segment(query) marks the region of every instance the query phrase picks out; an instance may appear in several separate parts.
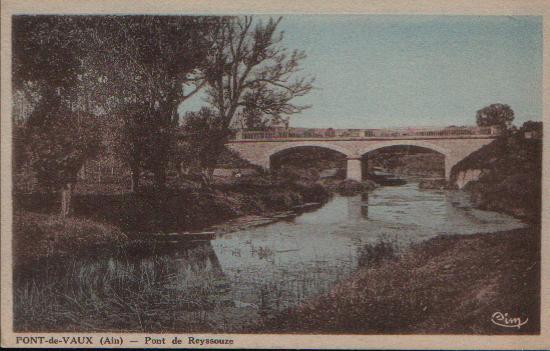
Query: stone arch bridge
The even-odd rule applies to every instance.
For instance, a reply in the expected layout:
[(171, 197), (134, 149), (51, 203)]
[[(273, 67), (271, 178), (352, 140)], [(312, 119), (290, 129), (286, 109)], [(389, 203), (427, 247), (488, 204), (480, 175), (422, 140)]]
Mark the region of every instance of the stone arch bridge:
[(363, 155), (380, 148), (392, 146), (416, 146), (426, 148), (438, 152), (444, 156), (445, 164), (445, 176), (448, 181), (452, 167), (467, 156), (495, 139), (498, 135), (498, 129), (493, 127), (467, 127), (453, 128), (449, 127), (440, 129), (417, 129), (409, 128), (386, 130), (356, 130), (350, 135), (313, 135), (309, 133), (296, 134), (288, 131), (272, 132), (258, 132), (242, 131), (237, 133), (236, 137), (228, 142), (228, 147), (253, 164), (269, 169), (271, 165), (271, 157), (280, 152), (295, 148), (314, 146), (334, 150), (346, 156), (347, 160), (347, 178), (360, 181), (362, 177), (361, 159)]

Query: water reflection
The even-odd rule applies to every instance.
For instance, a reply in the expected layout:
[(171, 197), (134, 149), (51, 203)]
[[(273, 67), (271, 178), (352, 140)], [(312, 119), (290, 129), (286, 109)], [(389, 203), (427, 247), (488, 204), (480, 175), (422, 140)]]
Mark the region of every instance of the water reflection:
[(368, 211), (369, 207), (368, 206), (369, 198), (369, 194), (368, 193), (365, 193), (361, 194), (361, 215), (363, 219), (369, 219), (368, 215)]
[(355, 222), (360, 221), (367, 217), (363, 216), (363, 210), (362, 212), (363, 207), (368, 207), (368, 200), (365, 204), (361, 195), (353, 196), (347, 198), (348, 214), (348, 219)]
[[(203, 330), (208, 325), (208, 331), (238, 331), (256, 323), (261, 317), (297, 304), (311, 296), (325, 292), (357, 268), (358, 254), (364, 245), (388, 239), (399, 248), (441, 234), (464, 234), (512, 229), (523, 226), (520, 222), (505, 215), (472, 209), (464, 193), (457, 191), (420, 191), (415, 183), (402, 186), (380, 188), (370, 193), (349, 197), (335, 197), (323, 207), (313, 212), (303, 214), (291, 220), (217, 236), (214, 240), (183, 246), (176, 244), (158, 245), (138, 251), (127, 250), (117, 254), (100, 257), (74, 257), (65, 262), (51, 261), (15, 277), (16, 325), (21, 330), (31, 329), (39, 311), (55, 320), (55, 325), (63, 325), (75, 300), (80, 306), (97, 306), (89, 309), (79, 307), (79, 313), (89, 317), (72, 318), (104, 330)], [(112, 314), (109, 318), (97, 314), (98, 306)], [(101, 321), (110, 318), (113, 324), (107, 326)]]
[(324, 207), (314, 212), (303, 214), (291, 222), (279, 222), (268, 226), (248, 229), (233, 234), (229, 237), (223, 235), (212, 241), (212, 245), (233, 288), (234, 300), (255, 305), (264, 303), (271, 308), (283, 308), (300, 302), (307, 296), (325, 292), (327, 288), (353, 271), (357, 265), (357, 252), (363, 245), (383, 240), (390, 240), (402, 248), (410, 244), (441, 234), (467, 234), (517, 228), (522, 226), (521, 222), (507, 216), (485, 211), (474, 210), (469, 207), (468, 199), (461, 192), (420, 191), (415, 183), (400, 187), (380, 188), (371, 193), (348, 197), (335, 197)]

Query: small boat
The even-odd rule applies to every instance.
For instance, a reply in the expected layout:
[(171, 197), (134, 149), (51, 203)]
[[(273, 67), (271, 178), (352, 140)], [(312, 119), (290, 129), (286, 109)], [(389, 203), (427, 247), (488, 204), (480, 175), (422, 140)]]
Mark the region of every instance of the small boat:
[(321, 204), (318, 202), (310, 202), (295, 206), (294, 205), (293, 209), (298, 210), (307, 210), (318, 207)]

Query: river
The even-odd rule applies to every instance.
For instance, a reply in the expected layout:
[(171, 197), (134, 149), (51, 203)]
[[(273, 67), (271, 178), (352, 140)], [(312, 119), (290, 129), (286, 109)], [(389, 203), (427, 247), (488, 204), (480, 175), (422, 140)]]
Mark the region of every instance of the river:
[[(322, 207), (287, 220), (228, 233), (218, 233), (214, 239), (186, 245), (157, 245), (136, 251), (129, 248), (116, 253), (83, 255), (60, 261), (47, 262), (15, 278), (15, 300), (16, 330), (47, 331), (66, 328), (83, 331), (117, 330), (138, 331), (189, 331), (234, 332), (250, 330), (264, 319), (315, 295), (323, 293), (356, 270), (365, 246), (382, 241), (392, 244), (397, 251), (440, 234), (468, 234), (515, 229), (525, 225), (508, 215), (473, 209), (465, 192), (455, 191), (420, 190), (415, 182), (400, 186), (379, 188), (367, 194), (350, 197), (335, 196)], [(49, 315), (52, 322), (32, 322), (33, 315)]]

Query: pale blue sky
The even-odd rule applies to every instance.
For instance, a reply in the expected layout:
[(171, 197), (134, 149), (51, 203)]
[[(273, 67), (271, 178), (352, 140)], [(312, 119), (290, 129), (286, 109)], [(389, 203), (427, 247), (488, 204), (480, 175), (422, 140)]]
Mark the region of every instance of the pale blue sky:
[[(284, 45), (290, 49), (304, 49), (308, 56), (302, 63), (303, 72), (316, 77), (315, 90), (296, 101), (313, 107), (291, 118), (291, 127), (375, 128), (397, 126), (440, 125), (475, 125), (475, 111), (487, 105), (498, 102), (509, 104), (516, 113), (516, 126), (527, 120), (540, 120), (542, 115), (542, 17), (475, 16), (319, 15), (286, 15), (279, 26), (285, 33)], [(186, 111), (196, 109), (201, 103), (198, 98), (185, 106)]]

